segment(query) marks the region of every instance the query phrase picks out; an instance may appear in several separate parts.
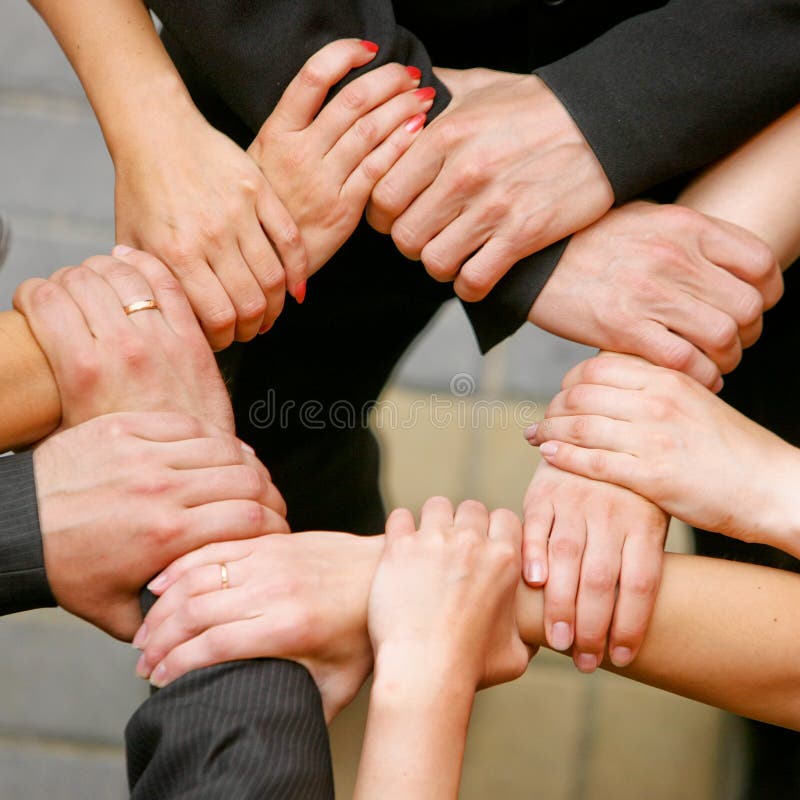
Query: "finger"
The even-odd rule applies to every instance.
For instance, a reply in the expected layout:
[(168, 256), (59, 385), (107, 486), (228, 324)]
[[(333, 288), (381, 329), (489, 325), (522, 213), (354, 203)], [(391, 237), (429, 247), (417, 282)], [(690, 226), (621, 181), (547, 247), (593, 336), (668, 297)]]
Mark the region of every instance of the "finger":
[(495, 234), (470, 258), (463, 264), (454, 284), (455, 293), (465, 302), (476, 302), (485, 298), (498, 282), (514, 265), (522, 255), (505, 237)]
[(455, 512), (453, 523), (456, 530), (462, 529), (473, 530), (484, 536), (488, 535), (489, 525), (489, 512), (485, 505), (475, 500), (468, 500), (459, 504)]
[(581, 514), (576, 511), (559, 509), (556, 514), (548, 546), (549, 575), (544, 591), (544, 610), (545, 630), (548, 642), (553, 649), (561, 651), (567, 650), (573, 643), (575, 626), (575, 606), (583, 553), (586, 543), (586, 524)]
[(618, 520), (589, 516), (587, 523), (588, 531), (586, 549), (583, 558), (576, 607), (575, 640), (572, 659), (579, 670), (586, 673), (593, 672), (602, 662), (615, 604), (617, 583), (620, 575), (622, 538), (613, 535), (609, 528), (610, 524), (619, 524)]
[[(407, 111), (395, 110), (393, 114), (386, 114), (387, 102), (403, 93), (408, 93), (420, 84), (420, 71), (413, 67), (408, 68), (396, 63), (389, 63), (375, 69), (349, 83), (324, 107), (309, 128), (313, 133), (313, 140), (320, 153), (327, 154), (351, 132), (368, 144), (368, 151), (381, 139), (375, 140), (377, 124), (383, 118), (386, 135), (404, 119), (419, 111), (419, 103), (406, 102)], [(383, 108), (383, 114), (370, 114), (369, 112)], [(431, 102), (433, 96), (429, 90), (426, 95)], [(347, 154), (345, 149), (340, 155)]]
[(768, 246), (760, 239), (744, 229), (721, 219), (714, 219), (701, 234), (700, 241), (701, 249), (706, 258), (758, 289), (764, 301), (764, 309), (768, 309), (775, 305), (783, 294), (783, 279), (779, 264)]
[(493, 224), (487, 224), (472, 207), (453, 219), (428, 241), (422, 249), (420, 257), (428, 273), (435, 279), (441, 282), (453, 281), (466, 260), (485, 244), (492, 234)]
[[(376, 185), (367, 208), (367, 220), (374, 229), (381, 233), (388, 234), (393, 231), (394, 224), (418, 196), (433, 183), (445, 163), (445, 153), (436, 137), (427, 136), (430, 129), (426, 129), (426, 135), (418, 138), (408, 152), (402, 156), (383, 178)], [(437, 233), (456, 216), (456, 210), (449, 209), (441, 224), (431, 234), (430, 238)], [(413, 236), (413, 229), (409, 228), (406, 235)], [(420, 251), (428, 239), (419, 247)]]
[(254, 278), (236, 243), (232, 242), (226, 247), (221, 247), (209, 256), (209, 262), (227, 293), (236, 315), (235, 335), (236, 341), (248, 341), (255, 337), (260, 329), (266, 308), (267, 302), (263, 292)]
[(147, 588), (152, 592), (159, 595), (163, 595), (178, 581), (187, 573), (200, 567), (212, 564), (228, 563), (243, 559), (252, 554), (257, 544), (252, 537), (241, 537), (242, 540), (216, 541), (197, 543), (194, 548), (187, 548), (185, 554), (177, 558), (148, 584)]
[(205, 467), (179, 471), (176, 476), (180, 483), (180, 498), (185, 507), (191, 508), (213, 502), (228, 500), (256, 500), (263, 503), (271, 484), (266, 481), (263, 474), (249, 465), (233, 464), (225, 466)]
[(286, 277), (282, 266), (263, 230), (258, 218), (254, 218), (244, 234), (239, 238), (239, 247), (244, 261), (248, 266), (266, 301), (266, 309), (260, 321), (258, 332), (263, 333), (270, 329), (283, 309), (286, 291)]
[(580, 416), (563, 416), (545, 419), (538, 424), (535, 434), (528, 439), (530, 444), (537, 446), (546, 441), (567, 442), (584, 448), (599, 449), (637, 455), (637, 445), (641, 447), (641, 439), (637, 435), (637, 430), (631, 423), (614, 420), (601, 416), (582, 415)]
[(507, 542), (513, 545), (516, 552), (521, 553), (522, 547), (522, 524), (517, 514), (508, 509), (499, 508), (492, 511), (490, 515), (488, 534), (489, 538), (495, 541), (502, 542)]
[(202, 438), (219, 438), (221, 430), (211, 423), (182, 413), (174, 412), (126, 412), (108, 415), (103, 418), (120, 426), (120, 432), (126, 432), (148, 441), (159, 443), (169, 443)]
[(610, 634), (609, 651), (612, 662), (617, 666), (626, 666), (634, 660), (640, 649), (651, 617), (660, 583), (663, 560), (663, 549), (664, 537), (660, 532), (638, 531), (627, 537), (623, 548), (619, 592)]
[(117, 245), (112, 252), (115, 257), (135, 267), (146, 280), (160, 309), (163, 320), (179, 335), (196, 335), (199, 329), (198, 322), (189, 299), (175, 276), (161, 261), (148, 253), (125, 246)]
[(107, 281), (88, 267), (81, 266), (60, 271), (53, 276), (53, 280), (59, 283), (70, 295), (75, 300), (95, 338), (112, 341), (116, 338), (130, 334), (130, 324), (116, 293)]
[(385, 531), (387, 539), (393, 539), (403, 535), (412, 534), (415, 532), (416, 528), (414, 517), (410, 510), (403, 508), (399, 508), (392, 511), (387, 519)]
[(185, 598), (182, 604), (159, 624), (152, 628), (153, 622), (146, 622), (148, 635), (144, 650), (144, 659), (140, 660), (140, 665), (145, 668), (159, 663), (174, 649), (181, 644), (199, 635), (209, 628), (244, 619), (255, 619), (261, 616), (261, 611), (255, 609), (247, 590), (239, 589), (220, 590), (219, 581), (221, 566), (216, 564), (216, 570), (209, 568), (217, 573), (217, 591)]
[(658, 371), (651, 363), (638, 356), (604, 353), (579, 363), (568, 371), (562, 381), (562, 389), (566, 390), (577, 384), (595, 384), (615, 387), (621, 389), (645, 389)]
[(161, 688), (190, 671), (221, 663), (246, 659), (268, 653), (273, 657), (283, 657), (287, 643), (291, 641), (291, 631), (281, 628), (273, 632), (266, 633), (263, 620), (242, 620), (211, 628), (172, 651), (151, 673), (151, 683)]
[(376, 184), (392, 167), (408, 149), (423, 129), (427, 115), (420, 113), (403, 122), (399, 128), (369, 154), (361, 162), (345, 181), (342, 188), (342, 195), (348, 198), (350, 202), (360, 207), (365, 206)]
[[(119, 304), (123, 309), (128, 305), (142, 301), (155, 300), (154, 292), (143, 274), (131, 264), (115, 257), (95, 256), (85, 260), (84, 265), (95, 272), (109, 284), (116, 294), (119, 300)], [(140, 316), (135, 320), (136, 314), (128, 316), (131, 322), (135, 323), (141, 320), (147, 322), (158, 321), (164, 324), (160, 314), (156, 309), (136, 313)]]
[(357, 39), (343, 39), (327, 45), (309, 58), (284, 92), (272, 115), (285, 130), (301, 130), (309, 126), (322, 108), (330, 89), (353, 69), (363, 66), (373, 60), (377, 51), (377, 46)]
[(683, 372), (709, 388), (714, 387), (721, 377), (719, 369), (711, 359), (687, 340), (669, 331), (661, 324), (652, 320), (643, 320), (634, 332), (634, 339), (638, 341), (637, 354), (657, 365)]
[(254, 458), (250, 453), (251, 448), (233, 437), (212, 436), (194, 438), (184, 441), (162, 443), (154, 443), (150, 445), (162, 451), (161, 459), (164, 464), (176, 470), (188, 470), (206, 467), (219, 467), (238, 464), (242, 464), (247, 456)]
[(376, 108), (355, 121), (327, 151), (325, 160), (334, 175), (342, 184), (347, 178), (368, 155), (394, 131), (417, 115), (427, 113), (432, 106), (435, 91), (432, 87), (405, 92), (384, 102)]
[(294, 220), (271, 187), (260, 192), (256, 199), (256, 211), (259, 222), (280, 259), (283, 272), (282, 276), (274, 270), (274, 265), (270, 266), (270, 271), (267, 276), (268, 299), (273, 305), (269, 307), (277, 309), (276, 318), (283, 306), (283, 294), (287, 288), (292, 296), (301, 303), (305, 295), (299, 287), (305, 283), (309, 274), (307, 251), (301, 234)]
[[(643, 392), (638, 389), (624, 389), (606, 385), (586, 383), (572, 384), (570, 387), (557, 394), (546, 408), (546, 419), (553, 420), (564, 416), (595, 415), (622, 422), (629, 422), (641, 419), (645, 416), (645, 405), (646, 399)], [(534, 428), (537, 433), (542, 423), (537, 423), (529, 427), (526, 432)]]
[(536, 500), (526, 502), (523, 526), (523, 577), (526, 583), (535, 588), (544, 585), (548, 579), (548, 542), (554, 520), (554, 509), (549, 499), (543, 497)]
[(144, 622), (145, 629), (143, 645), (147, 643), (152, 635), (163, 625), (165, 621), (178, 612), (190, 598), (223, 590), (222, 569), (223, 563), (227, 569), (228, 585), (230, 590), (242, 586), (246, 579), (245, 559), (239, 559), (205, 564), (189, 569), (173, 582), (156, 601), (146, 616)]
[(59, 381), (68, 376), (72, 361), (92, 352), (96, 344), (83, 314), (74, 299), (57, 283), (40, 279), (29, 279), (18, 287), (14, 295), (14, 307), (25, 316), (33, 334), (44, 352)]
[(739, 328), (735, 319), (710, 305), (696, 301), (693, 297), (683, 295), (680, 299), (676, 298), (669, 310), (669, 328), (698, 348), (725, 374), (734, 370), (741, 360), (742, 354), (742, 346), (739, 336)]
[(431, 527), (450, 529), (454, 523), (454, 511), (451, 501), (445, 497), (437, 496), (428, 499), (424, 504), (421, 512), (419, 529)]
[(550, 440), (541, 444), (540, 449), (543, 458), (552, 465), (569, 472), (593, 479), (616, 484), (644, 494), (645, 466), (641, 459), (633, 455), (605, 450), (589, 449), (562, 442)]

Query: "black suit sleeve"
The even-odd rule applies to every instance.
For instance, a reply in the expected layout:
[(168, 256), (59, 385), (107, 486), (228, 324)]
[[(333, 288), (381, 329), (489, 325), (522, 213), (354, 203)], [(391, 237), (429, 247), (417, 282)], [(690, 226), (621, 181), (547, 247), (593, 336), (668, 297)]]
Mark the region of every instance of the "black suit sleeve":
[[(662, 8), (630, 18), (585, 47), (536, 71), (569, 111), (601, 163), (620, 204), (665, 181), (710, 163), (748, 139), (800, 100), (800, 2), (796, 0), (674, 0)], [(531, 307), (557, 265), (566, 245), (566, 240), (518, 262), (484, 303), (465, 306), (484, 353), (523, 325)]]
[(31, 451), (22, 454), (0, 458), (0, 615), (8, 614), (36, 608), (56, 605), (45, 573), (42, 540), (39, 522), (32, 456)]

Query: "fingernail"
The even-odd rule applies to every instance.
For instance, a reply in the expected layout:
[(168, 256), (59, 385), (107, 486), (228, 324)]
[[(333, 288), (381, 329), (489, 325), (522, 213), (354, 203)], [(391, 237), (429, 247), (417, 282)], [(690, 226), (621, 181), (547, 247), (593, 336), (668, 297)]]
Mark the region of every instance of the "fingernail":
[(240, 440), (240, 445), (242, 450), (247, 453), (251, 455), (255, 455), (255, 451), (253, 447), (246, 443)]
[(618, 667), (624, 667), (629, 665), (632, 660), (632, 652), (630, 648), (624, 647), (614, 647), (610, 653), (610, 657), (613, 664)]
[(360, 44), (369, 52), (373, 54), (378, 52), (379, 46), (375, 43), (371, 41), (367, 40), (361, 40)]
[(302, 281), (297, 284), (292, 295), (298, 304), (303, 304), (304, 300), (305, 301), (307, 289), (307, 281)]
[(165, 573), (159, 575), (148, 584), (147, 587), (151, 592), (156, 593), (165, 587), (167, 583), (167, 577)]
[(593, 672), (598, 667), (598, 659), (596, 655), (584, 653), (580, 653), (575, 660), (577, 668), (582, 672), (587, 673)]
[(551, 645), (555, 650), (562, 651), (569, 649), (572, 643), (572, 635), (571, 626), (565, 622), (557, 622), (553, 624), (551, 632)]
[(424, 126), (426, 118), (426, 114), (420, 113), (411, 118), (405, 125), (405, 130), (410, 133), (416, 133)]
[(525, 429), (523, 433), (525, 438), (529, 441), (534, 438), (537, 430), (539, 426), (538, 423), (534, 423)]
[(146, 658), (143, 653), (137, 661), (136, 670), (136, 675), (143, 679), (147, 679), (150, 673), (149, 666)]
[(162, 661), (154, 670), (150, 677), (150, 683), (157, 688), (162, 688), (166, 683), (166, 667)]
[(112, 251), (112, 256), (123, 256), (127, 255), (133, 251), (133, 248), (125, 245), (116, 245)]
[(712, 390), (715, 394), (720, 392), (724, 386), (724, 381), (722, 377), (720, 377), (716, 381)]
[(525, 569), (525, 580), (530, 584), (541, 584), (544, 578), (544, 572), (543, 565), (537, 560), (526, 562)]
[(551, 457), (555, 456), (557, 452), (559, 447), (558, 443), (554, 442), (544, 442), (539, 448), (542, 455), (546, 457)]
[(422, 75), (421, 70), (416, 67), (412, 66), (406, 66), (406, 70), (413, 80), (420, 80)]
[(146, 624), (142, 624), (136, 633), (132, 641), (132, 645), (135, 649), (139, 650), (143, 649), (146, 642), (147, 636), (147, 628)]
[(427, 87), (416, 90), (414, 93), (421, 101), (425, 101), (432, 100), (436, 95), (436, 90), (432, 87)]

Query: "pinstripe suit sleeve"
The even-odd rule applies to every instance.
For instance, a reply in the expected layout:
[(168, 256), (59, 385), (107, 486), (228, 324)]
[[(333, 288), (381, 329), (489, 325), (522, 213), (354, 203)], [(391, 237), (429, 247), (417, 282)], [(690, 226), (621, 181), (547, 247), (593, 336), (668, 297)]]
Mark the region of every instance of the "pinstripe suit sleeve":
[(39, 523), (32, 455), (31, 451), (21, 454), (0, 458), (0, 616), (35, 608), (56, 605), (45, 572), (42, 539)]

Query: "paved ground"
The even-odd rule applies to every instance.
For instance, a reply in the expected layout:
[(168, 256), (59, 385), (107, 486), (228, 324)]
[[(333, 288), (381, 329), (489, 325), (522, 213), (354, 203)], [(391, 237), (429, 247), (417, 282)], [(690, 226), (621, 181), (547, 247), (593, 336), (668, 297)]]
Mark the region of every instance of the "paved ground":
[[(723, 758), (718, 742), (724, 717), (709, 709), (605, 675), (579, 677), (567, 660), (545, 652), (520, 682), (480, 696), (469, 744), (463, 798), (484, 798), (501, 793), (510, 798), (540, 797), (555, 800), (605, 800), (733, 797), (718, 778)], [(10, 260), (0, 277), (0, 307), (7, 307), (15, 285), (27, 275), (47, 275), (56, 268), (112, 247), (112, 168), (82, 90), (36, 15), (20, 0), (0, 0), (0, 208), (10, 215), (15, 233)], [(459, 307), (448, 307), (401, 367), (385, 406), (408, 418), (412, 408), (430, 409), (430, 395), (450, 398), (456, 408), (472, 409), (472, 400), (504, 397), (508, 418), (495, 417), (494, 424), (459, 424), (458, 413), (447, 426), (422, 413), (412, 426), (382, 424), (388, 501), (418, 507), (428, 495), (477, 496), (490, 504), (516, 507), (535, 463), (511, 414), (531, 415), (530, 399), (543, 401), (553, 393), (563, 372), (587, 351), (528, 329), (481, 361)], [(113, 798), (125, 796), (120, 734), (127, 718), (146, 692), (133, 676), (134, 653), (60, 612), (46, 611), (5, 619), (0, 626), (0, 793), (2, 800)], [(333, 736), (340, 796), (349, 797), (360, 738), (363, 698), (334, 725)]]

